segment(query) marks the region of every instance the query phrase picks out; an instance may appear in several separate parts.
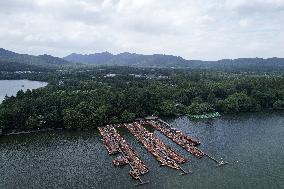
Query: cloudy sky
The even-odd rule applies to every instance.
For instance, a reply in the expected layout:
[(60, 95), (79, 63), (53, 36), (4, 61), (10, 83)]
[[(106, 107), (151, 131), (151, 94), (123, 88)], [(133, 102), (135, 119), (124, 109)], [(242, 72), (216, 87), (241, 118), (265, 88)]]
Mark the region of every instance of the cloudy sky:
[(36, 55), (45, 53), (61, 57), (73, 52), (80, 53), (90, 53), (108, 51), (113, 53), (130, 52), (149, 54), (157, 53), (178, 55), (188, 59), (212, 60), (226, 58), (249, 57), (284, 57), (284, 0), (0, 0), (0, 47), (22, 53), (27, 53)]

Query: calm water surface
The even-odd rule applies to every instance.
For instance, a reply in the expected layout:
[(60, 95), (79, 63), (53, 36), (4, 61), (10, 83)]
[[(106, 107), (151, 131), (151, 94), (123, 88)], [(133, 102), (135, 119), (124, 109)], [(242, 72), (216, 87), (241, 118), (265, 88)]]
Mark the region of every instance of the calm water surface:
[(284, 117), (283, 113), (276, 114), (263, 113), (259, 114), (252, 114), (233, 117), (224, 117), (211, 121), (194, 122), (184, 118), (175, 119), (171, 121), (175, 127), (196, 138), (202, 142), (200, 148), (217, 158), (226, 160), (230, 163), (222, 167), (215, 167), (215, 163), (206, 158), (200, 160), (193, 157), (175, 144), (155, 131), (159, 138), (174, 148), (190, 160), (182, 166), (187, 169), (191, 169), (195, 173), (180, 177), (178, 171), (164, 167), (160, 167), (154, 158), (125, 130), (120, 130), (121, 133), (131, 145), (139, 154), (142, 160), (148, 165), (150, 172), (142, 178), (146, 180), (150, 180), (150, 184), (138, 187), (134, 186), (135, 182), (128, 175), (129, 167), (115, 168), (111, 162), (112, 158), (108, 155), (101, 142), (97, 131), (87, 132), (72, 132), (60, 131), (14, 136), (1, 136), (0, 141), (0, 188), (94, 188), (98, 189), (121, 188), (167, 188), (171, 189), (194, 188), (243, 188), (247, 189), (256, 188), (284, 188)]
[(0, 80), (0, 103), (3, 101), (6, 95), (10, 96), (14, 96), (20, 90), (26, 91), (28, 89), (36, 89), (42, 87), (44, 87), (48, 84), (44, 82), (35, 81), (23, 80)]

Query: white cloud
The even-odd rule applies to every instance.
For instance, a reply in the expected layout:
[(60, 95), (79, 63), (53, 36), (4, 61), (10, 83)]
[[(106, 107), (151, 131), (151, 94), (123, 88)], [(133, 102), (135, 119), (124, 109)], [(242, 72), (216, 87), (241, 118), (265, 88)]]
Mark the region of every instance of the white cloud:
[(246, 57), (269, 57), (276, 56), (283, 57), (284, 47), (283, 41), (284, 37), (284, 0), (203, 0), (188, 1), (184, 0), (176, 1), (166, 0), (38, 0), (11, 0), (7, 1), (0, 1), (0, 18), (1, 22), (0, 35), (0, 47), (24, 53), (39, 54), (47, 53), (59, 56), (64, 56), (71, 52), (84, 53), (100, 52), (107, 50), (116, 53), (125, 51), (149, 54), (160, 53), (179, 55), (189, 59), (212, 59)]

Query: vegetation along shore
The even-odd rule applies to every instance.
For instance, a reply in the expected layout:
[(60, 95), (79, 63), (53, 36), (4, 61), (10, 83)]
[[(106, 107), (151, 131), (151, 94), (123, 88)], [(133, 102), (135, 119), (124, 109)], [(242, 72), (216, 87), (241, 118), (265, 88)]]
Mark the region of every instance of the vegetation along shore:
[(244, 112), (250, 112), (270, 110), (277, 111), (284, 111), (284, 78), (282, 74), (272, 72), (268, 73), (256, 72), (245, 73), (205, 70), (157, 68), (111, 67), (93, 67), (91, 68), (71, 69), (23, 73), (7, 72), (1, 75), (2, 79), (27, 79), (45, 81), (49, 83), (46, 87), (34, 90), (19, 91), (15, 97), (7, 97), (0, 105), (0, 125), (4, 132), (52, 128), (77, 129), (87, 129), (99, 127), (105, 124), (131, 122), (137, 118), (152, 115), (171, 117), (179, 115), (189, 115), (194, 118), (201, 118), (197, 115), (203, 114), (214, 117), (218, 115), (209, 113), (216, 112), (223, 114), (234, 114)]

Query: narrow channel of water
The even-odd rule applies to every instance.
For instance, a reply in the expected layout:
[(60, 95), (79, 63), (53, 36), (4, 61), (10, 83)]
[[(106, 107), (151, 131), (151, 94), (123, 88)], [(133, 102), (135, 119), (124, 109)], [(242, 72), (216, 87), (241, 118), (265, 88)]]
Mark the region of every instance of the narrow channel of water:
[[(151, 183), (138, 188), (201, 188), (278, 188), (283, 188), (284, 184), (284, 114), (259, 113), (232, 117), (228, 116), (209, 121), (201, 121), (195, 122), (185, 118), (179, 118), (171, 121), (175, 127), (196, 138), (201, 141), (200, 148), (218, 159), (222, 158), (230, 163), (221, 167), (215, 167), (215, 163), (207, 158), (197, 159), (156, 131), (157, 136), (187, 158), (188, 162), (182, 166), (186, 169), (190, 169), (195, 173), (179, 177), (180, 172), (166, 167), (160, 167), (156, 160), (144, 149), (126, 129), (119, 130), (124, 137), (137, 152), (149, 168), (150, 172), (142, 179)], [(133, 185), (138, 182), (133, 181), (128, 174), (129, 167), (117, 168), (112, 165), (112, 158), (108, 155), (101, 142), (97, 131), (83, 132), (54, 131), (52, 132), (0, 137), (0, 188), (100, 188), (137, 188)]]

